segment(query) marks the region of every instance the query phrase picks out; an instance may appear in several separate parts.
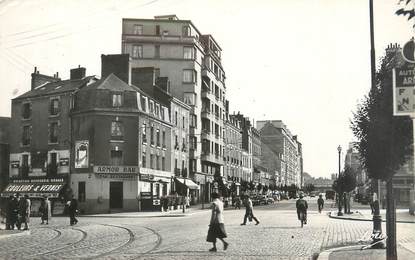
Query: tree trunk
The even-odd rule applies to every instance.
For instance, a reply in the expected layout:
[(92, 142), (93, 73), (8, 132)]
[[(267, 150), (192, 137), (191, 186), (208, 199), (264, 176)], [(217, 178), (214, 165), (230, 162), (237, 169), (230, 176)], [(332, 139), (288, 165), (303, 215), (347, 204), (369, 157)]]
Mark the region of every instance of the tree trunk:
[(395, 200), (393, 192), (392, 178), (387, 181), (387, 197), (386, 221), (387, 243), (387, 247), (386, 252), (387, 260), (395, 260), (397, 259), (397, 255), (396, 232), (396, 217)]

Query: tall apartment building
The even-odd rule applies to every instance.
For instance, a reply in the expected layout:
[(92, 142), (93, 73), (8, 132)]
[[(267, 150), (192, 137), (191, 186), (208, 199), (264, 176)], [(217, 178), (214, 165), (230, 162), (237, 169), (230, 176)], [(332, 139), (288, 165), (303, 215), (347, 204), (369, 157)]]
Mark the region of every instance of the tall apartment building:
[(191, 146), (189, 152), (189, 175), (197, 182), (201, 184), (201, 189), (204, 194), (202, 198), (209, 199), (210, 184), (213, 180), (213, 175), (222, 173), (224, 144), (225, 96), (226, 92), (225, 81), (225, 74), (221, 60), (221, 49), (219, 45), (211, 35), (203, 35), (190, 20), (180, 20), (175, 15), (159, 16), (154, 19), (122, 19), (122, 53), (128, 53), (132, 58), (132, 68), (147, 67), (155, 67), (159, 77), (167, 77), (169, 81), (170, 94), (190, 106), (190, 120), (189, 139)]
[(280, 120), (275, 120), (269, 121), (258, 121), (257, 124), (259, 130), (260, 130), (262, 142), (270, 148), (276, 155), (280, 156), (280, 160), (278, 162), (278, 171), (281, 175), (281, 179), (284, 179), (283, 184), (288, 186), (292, 184), (300, 186), (301, 172), (301, 165), (299, 168), (299, 151), (297, 137), (295, 139), (285, 124)]
[(234, 195), (239, 195), (240, 187), (240, 183), (243, 179), (242, 178), (242, 131), (240, 121), (233, 115), (226, 114), (227, 118), (225, 125), (225, 141), (224, 164), (224, 176), (230, 184), (234, 183), (236, 186), (236, 194)]
[[(9, 146), (10, 130), (10, 126), (11, 118), (7, 117), (0, 117), (0, 190), (4, 190), (2, 189), (7, 185), (9, 177)], [(0, 199), (0, 203), (2, 202)]]

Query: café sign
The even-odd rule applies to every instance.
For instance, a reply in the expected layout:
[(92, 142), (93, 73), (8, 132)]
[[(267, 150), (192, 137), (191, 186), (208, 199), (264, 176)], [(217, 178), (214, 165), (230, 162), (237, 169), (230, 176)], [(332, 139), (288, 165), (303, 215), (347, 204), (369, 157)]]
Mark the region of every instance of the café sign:
[(94, 169), (94, 173), (103, 174), (118, 174), (116, 173), (124, 174), (128, 173), (129, 174), (138, 174), (139, 170), (138, 171), (138, 167), (132, 166), (94, 166), (93, 171)]

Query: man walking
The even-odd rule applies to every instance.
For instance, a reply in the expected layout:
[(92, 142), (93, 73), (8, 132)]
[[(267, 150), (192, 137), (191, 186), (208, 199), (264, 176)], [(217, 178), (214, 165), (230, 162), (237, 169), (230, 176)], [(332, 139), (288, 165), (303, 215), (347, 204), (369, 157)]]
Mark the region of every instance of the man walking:
[(317, 199), (318, 206), (318, 210), (320, 214), (324, 206), (324, 199), (322, 198), (322, 194), (320, 194), (318, 200)]
[(251, 222), (252, 219), (256, 221), (256, 225), (258, 225), (260, 223), (258, 219), (254, 216), (253, 211), (253, 205), (251, 200), (249, 196), (250, 195), (245, 195), (245, 199), (244, 203), (246, 208), (246, 210), (243, 223), (240, 224), (242, 225), (246, 225), (246, 224), (248, 217)]
[(72, 198), (70, 202), (69, 200), (69, 204), (68, 208), (70, 220), (70, 225), (74, 225), (78, 223), (78, 221), (75, 217), (76, 212), (77, 214), (78, 209), (78, 205), (77, 201), (72, 194)]

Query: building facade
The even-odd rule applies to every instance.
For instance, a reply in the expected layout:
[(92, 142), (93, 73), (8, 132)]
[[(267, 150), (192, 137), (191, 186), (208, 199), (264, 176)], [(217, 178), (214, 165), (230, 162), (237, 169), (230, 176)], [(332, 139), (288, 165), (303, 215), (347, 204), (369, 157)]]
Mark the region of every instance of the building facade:
[(57, 74), (53, 76), (43, 75), (36, 68), (32, 75), (31, 90), (12, 100), (10, 131), (15, 134), (10, 135), (10, 151), (9, 184), (3, 191), (2, 195), (7, 196), (13, 193), (26, 193), (33, 199), (32, 209), (37, 209), (40, 204), (40, 197), (47, 196), (52, 200), (52, 209), (54, 214), (63, 214), (64, 202), (72, 193), (70, 182), (70, 155), (72, 139), (70, 114), (73, 107), (73, 96), (79, 89), (93, 81), (95, 77), (85, 77), (85, 68), (71, 69), (71, 79), (62, 81)]
[(202, 198), (208, 201), (214, 174), (222, 173), (224, 144), (223, 139), (225, 112), (224, 106), (226, 89), (225, 84), (225, 73), (221, 63), (221, 48), (211, 35), (202, 35), (190, 20), (179, 20), (175, 15), (154, 17), (156, 19), (123, 19), (122, 34), (122, 52), (131, 54), (133, 68), (148, 67), (155, 67), (159, 77), (167, 77), (170, 82), (170, 92), (174, 97), (190, 106), (190, 121), (189, 138), (191, 146), (189, 156), (189, 175), (192, 179), (201, 184)]
[(291, 133), (286, 126), (281, 120), (275, 120), (269, 121), (258, 121), (257, 126), (261, 134), (261, 139), (264, 144), (276, 154), (280, 156), (280, 158), (277, 162), (278, 166), (277, 170), (281, 176), (284, 185), (289, 186), (293, 184), (299, 187), (301, 180), (301, 166), (299, 166), (300, 158), (299, 154), (298, 141)]

